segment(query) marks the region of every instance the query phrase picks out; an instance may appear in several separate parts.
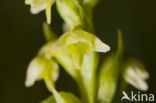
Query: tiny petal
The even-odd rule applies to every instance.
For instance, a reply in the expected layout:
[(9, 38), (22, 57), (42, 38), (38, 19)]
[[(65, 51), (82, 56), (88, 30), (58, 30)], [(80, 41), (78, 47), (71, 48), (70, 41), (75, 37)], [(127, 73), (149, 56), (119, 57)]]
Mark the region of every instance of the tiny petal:
[(26, 85), (28, 87), (32, 86), (37, 79), (41, 74), (44, 68), (44, 65), (41, 63), (39, 58), (34, 58), (30, 63), (28, 67), (26, 78), (25, 86)]
[(31, 13), (33, 14), (37, 14), (42, 11), (45, 10), (47, 3), (43, 3), (45, 4), (39, 5), (31, 4)]
[(25, 4), (27, 4), (27, 5), (32, 3), (34, 1), (32, 0), (25, 0)]
[(94, 43), (95, 47), (92, 49), (98, 52), (106, 52), (110, 51), (110, 47), (106, 44), (102, 42), (102, 41), (97, 38), (96, 39)]

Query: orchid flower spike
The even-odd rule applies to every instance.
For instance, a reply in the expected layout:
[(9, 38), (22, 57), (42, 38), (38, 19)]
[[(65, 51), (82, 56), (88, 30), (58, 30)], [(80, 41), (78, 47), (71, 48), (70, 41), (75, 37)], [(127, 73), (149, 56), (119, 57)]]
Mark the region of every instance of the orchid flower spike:
[(148, 84), (146, 83), (146, 79), (150, 78), (149, 77), (149, 74), (148, 73), (145, 69), (144, 65), (138, 60), (133, 58), (129, 58), (127, 62), (126, 64), (125, 62), (125, 68), (122, 74), (125, 80), (126, 81), (130, 84), (134, 86), (136, 88), (140, 90), (144, 91), (148, 90)]
[(68, 32), (62, 35), (56, 42), (53, 46), (53, 50), (63, 49), (67, 50), (68, 53), (72, 55), (73, 61), (76, 66), (76, 67), (80, 68), (82, 63), (83, 63), (84, 56), (88, 54), (88, 53), (92, 51), (99, 52), (106, 52), (110, 50), (110, 47), (106, 44), (102, 42), (102, 41), (92, 34), (87, 32), (80, 29), (78, 30), (74, 30), (70, 32)]

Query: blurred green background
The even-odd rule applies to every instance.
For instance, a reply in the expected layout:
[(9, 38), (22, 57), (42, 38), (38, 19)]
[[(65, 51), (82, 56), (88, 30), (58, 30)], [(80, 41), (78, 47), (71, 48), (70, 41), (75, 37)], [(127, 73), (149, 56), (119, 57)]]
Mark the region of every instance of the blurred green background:
[[(43, 35), (42, 28), (42, 23), (46, 20), (43, 12), (37, 15), (33, 15), (30, 13), (29, 6), (25, 5), (23, 0), (0, 0), (0, 63), (0, 103), (37, 103), (50, 95), (45, 86), (43, 82), (37, 82), (34, 86), (30, 88), (26, 88), (24, 85), (25, 77), (27, 66), (29, 62), (36, 54), (39, 49), (45, 42)], [(102, 0), (99, 4), (95, 9), (94, 18), (94, 22), (97, 36), (112, 47), (112, 51), (116, 49), (117, 45), (117, 36), (116, 31), (118, 28), (122, 29), (125, 46), (126, 51), (143, 61), (145, 63), (146, 67), (150, 74), (150, 78), (148, 81), (149, 85), (149, 89), (148, 93), (156, 94), (156, 53), (156, 1), (154, 0)], [(59, 79), (57, 85), (58, 90), (70, 91), (79, 94), (75, 83), (65, 71), (61, 69), (61, 74)], [(54, 5), (52, 16), (52, 27), (55, 32), (60, 36), (62, 32), (61, 24), (62, 26), (62, 20), (59, 16)], [(115, 97), (114, 103), (120, 103), (120, 97), (119, 95)], [(101, 54), (103, 60), (107, 54)], [(129, 86), (129, 90), (137, 90), (130, 86)]]

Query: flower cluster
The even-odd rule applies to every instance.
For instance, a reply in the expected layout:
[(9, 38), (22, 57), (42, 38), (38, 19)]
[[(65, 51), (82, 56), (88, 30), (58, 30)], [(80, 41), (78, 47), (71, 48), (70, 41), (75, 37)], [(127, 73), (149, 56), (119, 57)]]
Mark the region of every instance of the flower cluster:
[[(116, 52), (112, 53), (104, 60), (103, 64), (99, 70), (98, 69), (99, 57), (97, 52), (101, 52), (105, 53), (109, 51), (110, 47), (97, 37), (95, 35), (92, 22), (92, 12), (94, 7), (95, 7), (99, 0), (26, 0), (25, 3), (31, 6), (31, 12), (34, 14), (38, 13), (44, 10), (46, 11), (47, 22), (43, 25), (45, 37), (47, 42), (39, 51), (36, 57), (29, 64), (27, 72), (25, 85), (28, 87), (34, 85), (35, 81), (43, 79), (48, 89), (53, 95), (40, 103), (111, 103), (117, 86), (117, 82), (120, 74), (123, 78), (123, 80), (137, 88), (144, 91), (148, 89), (148, 85), (145, 81), (149, 76), (149, 75), (142, 63), (138, 60), (133, 58), (134, 57), (129, 57), (124, 54), (124, 51), (122, 39), (122, 35), (120, 31), (118, 31), (118, 48)], [(59, 63), (71, 77), (74, 78), (79, 88), (80, 93), (80, 97), (75, 96), (73, 93), (65, 92), (58, 92), (55, 87), (55, 82), (59, 76)], [(64, 29), (65, 33), (62, 34), (58, 39), (55, 34), (51, 29), (49, 25), (47, 25), (51, 23), (51, 7), (55, 2), (58, 12), (64, 21)]]

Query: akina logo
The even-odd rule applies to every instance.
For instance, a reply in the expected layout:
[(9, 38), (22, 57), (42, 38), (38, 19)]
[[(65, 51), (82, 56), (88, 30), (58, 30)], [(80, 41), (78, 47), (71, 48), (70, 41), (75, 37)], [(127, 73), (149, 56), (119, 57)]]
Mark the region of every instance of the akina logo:
[(136, 92), (131, 91), (130, 95), (128, 95), (124, 90), (122, 93), (123, 95), (121, 99), (121, 101), (127, 100), (130, 101), (134, 102), (134, 101), (138, 102), (137, 101), (140, 103), (141, 102), (154, 102), (155, 100), (154, 94), (144, 94), (146, 93), (142, 94), (141, 92), (134, 93)]

